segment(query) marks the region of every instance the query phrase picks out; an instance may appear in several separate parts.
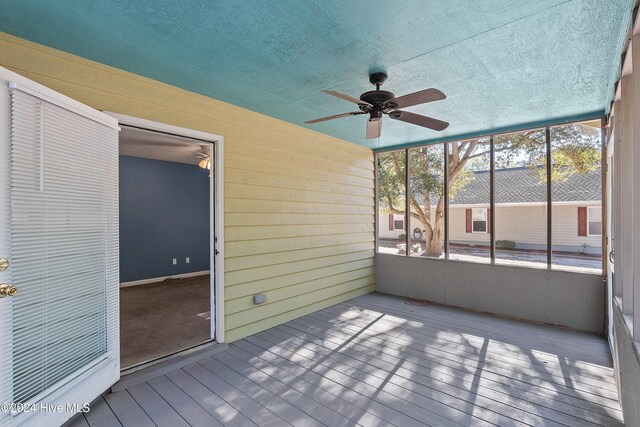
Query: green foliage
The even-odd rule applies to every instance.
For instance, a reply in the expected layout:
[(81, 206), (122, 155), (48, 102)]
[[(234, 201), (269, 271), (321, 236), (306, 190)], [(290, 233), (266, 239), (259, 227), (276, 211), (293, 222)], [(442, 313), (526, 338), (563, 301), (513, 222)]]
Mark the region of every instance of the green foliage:
[(496, 240), (495, 245), (496, 249), (503, 249), (512, 250), (516, 248), (516, 242), (511, 240)]
[[(565, 181), (575, 173), (588, 173), (599, 169), (601, 152), (600, 141), (600, 129), (583, 124), (572, 124), (550, 128), (552, 169), (551, 176), (552, 181), (559, 182)], [(502, 135), (495, 137), (496, 163), (496, 169), (526, 166), (538, 174), (541, 184), (547, 181), (546, 165), (546, 147), (544, 130), (534, 130), (530, 131)]]
[[(552, 182), (564, 182), (575, 173), (584, 174), (598, 170), (601, 166), (601, 153), (599, 129), (584, 125), (571, 125), (551, 129), (552, 155), (552, 163), (551, 176)], [(546, 182), (546, 155), (534, 160), (541, 182)]]
[(379, 205), (384, 213), (392, 213), (394, 208), (398, 210), (405, 210), (404, 194), (405, 190), (405, 156), (404, 151), (397, 151), (380, 153), (378, 157), (378, 179)]
[(443, 192), (444, 178), (443, 146), (440, 144), (436, 145), (432, 145), (409, 149), (410, 176), (411, 192), (414, 195), (421, 195), (426, 194), (439, 195)]

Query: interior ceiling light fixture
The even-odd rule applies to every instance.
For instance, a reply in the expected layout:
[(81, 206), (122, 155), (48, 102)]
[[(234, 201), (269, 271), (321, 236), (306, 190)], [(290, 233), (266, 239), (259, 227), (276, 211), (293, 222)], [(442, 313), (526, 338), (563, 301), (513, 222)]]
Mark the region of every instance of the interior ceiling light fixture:
[(208, 156), (204, 158), (198, 163), (198, 167), (209, 170), (211, 169), (211, 160), (209, 156)]
[(433, 118), (401, 110), (403, 108), (445, 99), (446, 95), (434, 87), (396, 98), (392, 92), (380, 90), (380, 86), (385, 82), (388, 76), (384, 73), (378, 72), (370, 75), (369, 81), (376, 86), (376, 90), (366, 92), (361, 95), (359, 99), (331, 90), (322, 90), (322, 92), (342, 99), (357, 104), (361, 111), (338, 114), (305, 122), (307, 125), (339, 118), (365, 114), (369, 114), (366, 130), (366, 139), (380, 138), (383, 113), (392, 119), (401, 121), (441, 132), (448, 127), (450, 123)]
[(210, 155), (206, 153), (206, 149), (204, 147), (200, 147), (202, 151), (197, 155), (202, 158), (201, 159), (198, 164), (199, 167), (203, 169), (211, 170), (211, 159)]

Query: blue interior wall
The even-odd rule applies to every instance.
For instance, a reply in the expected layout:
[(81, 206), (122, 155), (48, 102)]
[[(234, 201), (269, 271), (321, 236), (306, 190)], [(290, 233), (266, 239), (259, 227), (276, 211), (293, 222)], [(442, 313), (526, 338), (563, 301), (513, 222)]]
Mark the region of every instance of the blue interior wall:
[[(153, 160), (124, 156), (120, 157), (120, 281), (125, 282), (199, 271), (209, 270), (209, 214), (210, 210), (209, 185), (209, 173), (195, 165)], [(185, 263), (185, 257), (190, 257), (190, 264)], [(172, 258), (177, 258), (177, 265), (172, 264)]]

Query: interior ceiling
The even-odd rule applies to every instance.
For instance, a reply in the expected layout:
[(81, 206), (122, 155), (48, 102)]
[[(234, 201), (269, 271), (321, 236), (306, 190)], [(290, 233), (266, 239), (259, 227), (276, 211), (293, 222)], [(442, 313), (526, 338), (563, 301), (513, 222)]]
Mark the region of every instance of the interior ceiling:
[[(327, 0), (319, 2), (292, 0), (265, 1), (227, 0), (119, 0), (88, 2), (84, 0), (5, 0), (0, 3), (0, 30), (17, 36), (326, 133), (374, 149), (473, 134), (565, 118), (605, 113), (618, 71), (619, 57), (634, 0), (389, 0), (382, 2)], [(303, 125), (306, 120), (358, 109), (348, 102), (320, 93), (320, 89), (333, 89), (356, 97), (373, 87), (367, 81), (371, 71), (386, 71), (390, 78), (382, 88), (400, 95), (430, 87), (439, 88), (448, 99), (407, 109), (450, 122), (448, 130), (437, 132), (385, 118), (381, 138), (365, 140), (365, 116), (355, 116), (314, 125)]]
[(119, 140), (120, 155), (196, 165), (207, 155), (210, 153), (210, 144), (199, 142), (193, 139), (170, 135), (157, 132), (125, 126), (121, 126), (121, 130)]

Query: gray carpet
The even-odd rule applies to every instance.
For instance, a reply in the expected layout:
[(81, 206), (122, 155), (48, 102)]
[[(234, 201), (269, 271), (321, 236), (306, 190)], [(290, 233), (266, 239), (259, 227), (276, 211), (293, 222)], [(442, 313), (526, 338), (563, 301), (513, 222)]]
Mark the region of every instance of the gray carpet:
[(141, 362), (158, 358), (201, 343), (210, 338), (210, 275), (204, 275), (191, 278), (179, 279), (172, 279), (161, 282), (122, 288), (120, 292), (120, 317), (121, 368), (124, 368)]

